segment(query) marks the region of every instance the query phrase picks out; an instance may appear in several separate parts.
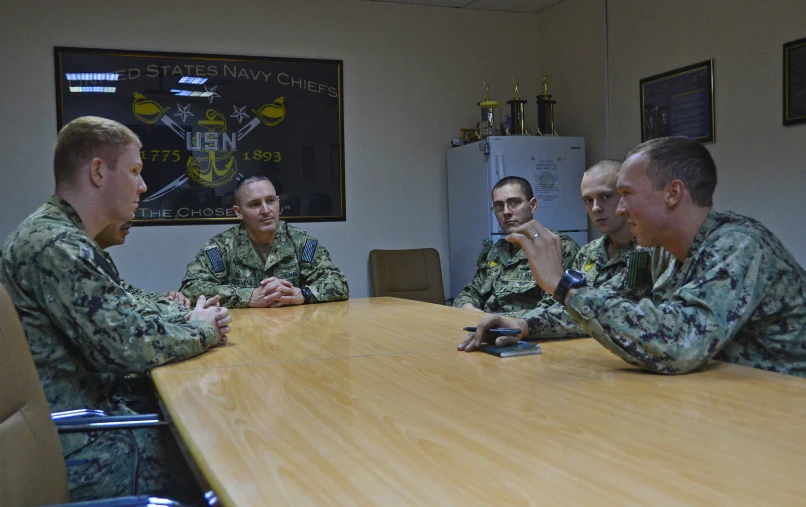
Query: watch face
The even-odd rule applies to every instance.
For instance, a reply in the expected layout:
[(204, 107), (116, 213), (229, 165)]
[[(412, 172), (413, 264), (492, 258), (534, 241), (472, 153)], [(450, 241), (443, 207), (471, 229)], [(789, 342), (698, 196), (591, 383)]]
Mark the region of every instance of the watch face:
[(565, 273), (572, 281), (572, 285), (577, 284), (584, 283), (586, 279), (585, 274), (577, 270), (569, 269)]

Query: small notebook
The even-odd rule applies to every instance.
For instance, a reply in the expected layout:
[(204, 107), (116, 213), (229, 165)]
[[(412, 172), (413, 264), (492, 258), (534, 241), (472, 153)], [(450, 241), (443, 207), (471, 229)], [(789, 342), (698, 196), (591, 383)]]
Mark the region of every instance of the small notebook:
[(508, 357), (514, 357), (528, 355), (539, 354), (542, 352), (540, 343), (532, 343), (523, 341), (519, 341), (517, 344), (503, 347), (489, 346), (482, 346), (481, 351), (493, 355), (503, 358)]

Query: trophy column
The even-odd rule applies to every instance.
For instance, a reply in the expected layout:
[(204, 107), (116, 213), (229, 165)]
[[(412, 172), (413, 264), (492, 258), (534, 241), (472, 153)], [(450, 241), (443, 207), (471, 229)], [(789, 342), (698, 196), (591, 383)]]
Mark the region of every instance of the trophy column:
[(547, 74), (543, 71), (541, 82), (543, 89), (543, 94), (537, 96), (538, 130), (538, 135), (558, 135), (555, 127), (553, 106), (558, 101), (551, 100), (551, 96), (548, 92), (548, 87), (549, 79)]
[(511, 112), (512, 128), (511, 135), (521, 135), (525, 133), (525, 127), (524, 106), (527, 102), (526, 100), (514, 99), (506, 102), (511, 106)]
[(508, 134), (513, 135), (521, 135), (525, 134), (526, 125), (525, 127), (524, 105), (528, 102), (525, 100), (521, 100), (519, 96), (519, 85), (513, 76), (512, 81), (514, 85), (514, 90), (515, 94), (512, 100), (507, 101), (511, 108), (511, 119), (512, 123), (511, 130)]

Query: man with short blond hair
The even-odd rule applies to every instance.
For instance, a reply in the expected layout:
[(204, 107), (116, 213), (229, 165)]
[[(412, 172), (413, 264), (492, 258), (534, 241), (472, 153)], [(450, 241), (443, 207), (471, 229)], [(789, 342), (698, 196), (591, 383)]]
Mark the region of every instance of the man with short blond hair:
[[(128, 404), (134, 399), (144, 399), (143, 393), (128, 393), (124, 380), (126, 375), (147, 373), (152, 367), (198, 355), (217, 343), (225, 342), (231, 319), (227, 311), (200, 300), (184, 323), (169, 322), (156, 312), (141, 307), (122, 287), (119, 277), (93, 238), (105, 227), (131, 220), (146, 186), (141, 176), (140, 141), (125, 125), (103, 118), (83, 116), (68, 123), (59, 133), (54, 156), (55, 194), (12, 232), (3, 246), (0, 276), (18, 311), (46, 397), (53, 411), (87, 408), (104, 410), (111, 415), (125, 415), (135, 413)], [(187, 498), (195, 484), (169, 432), (162, 430), (136, 430), (135, 435), (142, 458), (136, 475), (132, 475), (131, 456), (136, 450), (127, 435), (117, 432), (62, 435), (61, 440), (68, 466), (68, 479), (71, 500), (85, 500), (129, 494), (131, 484), (138, 484), (138, 492)]]

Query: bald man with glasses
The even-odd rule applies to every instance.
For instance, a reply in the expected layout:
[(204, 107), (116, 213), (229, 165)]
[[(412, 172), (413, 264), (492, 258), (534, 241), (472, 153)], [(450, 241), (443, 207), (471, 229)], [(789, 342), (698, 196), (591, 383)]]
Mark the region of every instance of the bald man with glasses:
[[(454, 300), (454, 307), (474, 309), (510, 317), (519, 317), (537, 306), (544, 298), (552, 299), (552, 295), (544, 292), (536, 283), (531, 273), (527, 258), (519, 245), (508, 243), (502, 238), (492, 245), (484, 248), (478, 258), (476, 274), (470, 282)], [(522, 225), (532, 220), (538, 205), (530, 183), (522, 177), (506, 177), (497, 182), (492, 191), (492, 208), (502, 230), (506, 236)], [(579, 250), (579, 246), (569, 237), (563, 234), (557, 233), (562, 241), (563, 264), (566, 269), (571, 267), (574, 258)]]

